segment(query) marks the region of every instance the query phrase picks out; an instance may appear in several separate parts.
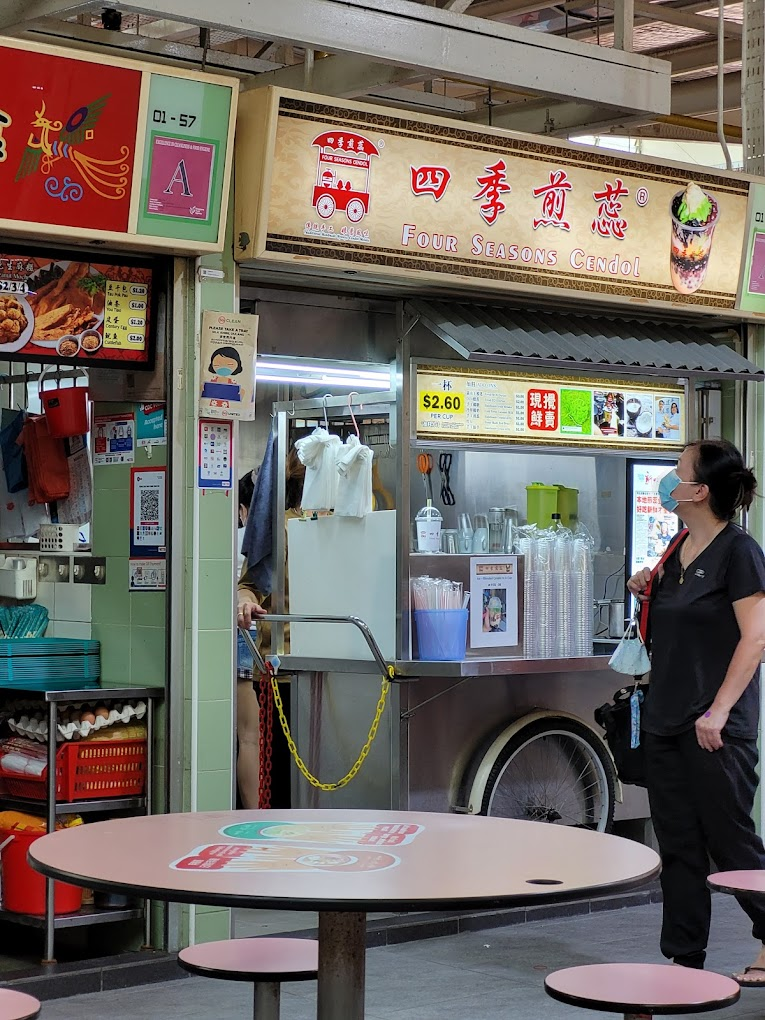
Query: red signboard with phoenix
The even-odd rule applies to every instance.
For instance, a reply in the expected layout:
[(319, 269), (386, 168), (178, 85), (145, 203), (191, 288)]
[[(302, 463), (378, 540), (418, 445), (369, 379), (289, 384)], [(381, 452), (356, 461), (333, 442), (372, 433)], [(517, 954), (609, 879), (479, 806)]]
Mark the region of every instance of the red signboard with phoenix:
[(125, 232), (128, 226), (142, 76), (140, 70), (9, 48), (3, 50), (3, 84), (0, 106), (0, 217), (11, 220)]

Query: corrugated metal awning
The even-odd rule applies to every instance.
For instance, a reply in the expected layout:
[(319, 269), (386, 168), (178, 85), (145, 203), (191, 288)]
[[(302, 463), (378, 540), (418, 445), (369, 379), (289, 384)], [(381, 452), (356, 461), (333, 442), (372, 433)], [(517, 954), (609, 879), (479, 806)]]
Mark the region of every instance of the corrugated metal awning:
[(407, 303), (407, 308), (422, 324), (464, 358), (472, 362), (502, 363), (507, 358), (518, 364), (592, 371), (599, 368), (645, 375), (723, 377), (727, 379), (764, 380), (765, 371), (726, 345), (715, 341), (700, 330), (655, 323), (622, 320), (597, 316), (559, 315), (543, 312), (530, 313), (512, 308), (415, 300)]

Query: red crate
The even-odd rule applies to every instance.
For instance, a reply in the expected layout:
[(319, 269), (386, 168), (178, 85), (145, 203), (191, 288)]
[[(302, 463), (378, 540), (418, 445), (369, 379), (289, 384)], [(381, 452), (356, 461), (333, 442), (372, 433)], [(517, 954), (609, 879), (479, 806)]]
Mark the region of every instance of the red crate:
[[(144, 793), (147, 764), (147, 743), (145, 739), (67, 742), (57, 751), (57, 801), (63, 802), (116, 797), (140, 796)], [(46, 773), (39, 777), (19, 776), (0, 769), (0, 777), (8, 796), (44, 800), (46, 796)]]

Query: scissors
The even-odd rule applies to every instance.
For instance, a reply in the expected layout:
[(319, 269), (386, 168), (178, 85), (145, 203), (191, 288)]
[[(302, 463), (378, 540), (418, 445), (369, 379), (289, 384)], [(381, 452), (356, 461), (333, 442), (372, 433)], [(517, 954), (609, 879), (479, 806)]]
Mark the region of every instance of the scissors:
[(455, 506), (456, 500), (450, 486), (450, 472), (452, 464), (452, 453), (443, 454), (443, 452), (439, 457), (439, 469), (441, 476), (441, 501), (446, 506)]
[(431, 455), (420, 453), (417, 458), (417, 462), (418, 468), (423, 477), (424, 486), (425, 486), (426, 499), (433, 503), (433, 497), (432, 485), (430, 477), (433, 467), (433, 459)]

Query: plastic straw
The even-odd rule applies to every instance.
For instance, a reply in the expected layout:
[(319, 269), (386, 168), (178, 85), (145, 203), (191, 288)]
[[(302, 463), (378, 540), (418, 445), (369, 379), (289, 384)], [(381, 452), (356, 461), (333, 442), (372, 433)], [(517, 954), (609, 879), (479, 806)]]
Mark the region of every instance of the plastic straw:
[(435, 611), (440, 610), (455, 610), (462, 608), (463, 594), (463, 587), (461, 583), (441, 578), (432, 578), (426, 575), (411, 579), (412, 604), (415, 610)]

